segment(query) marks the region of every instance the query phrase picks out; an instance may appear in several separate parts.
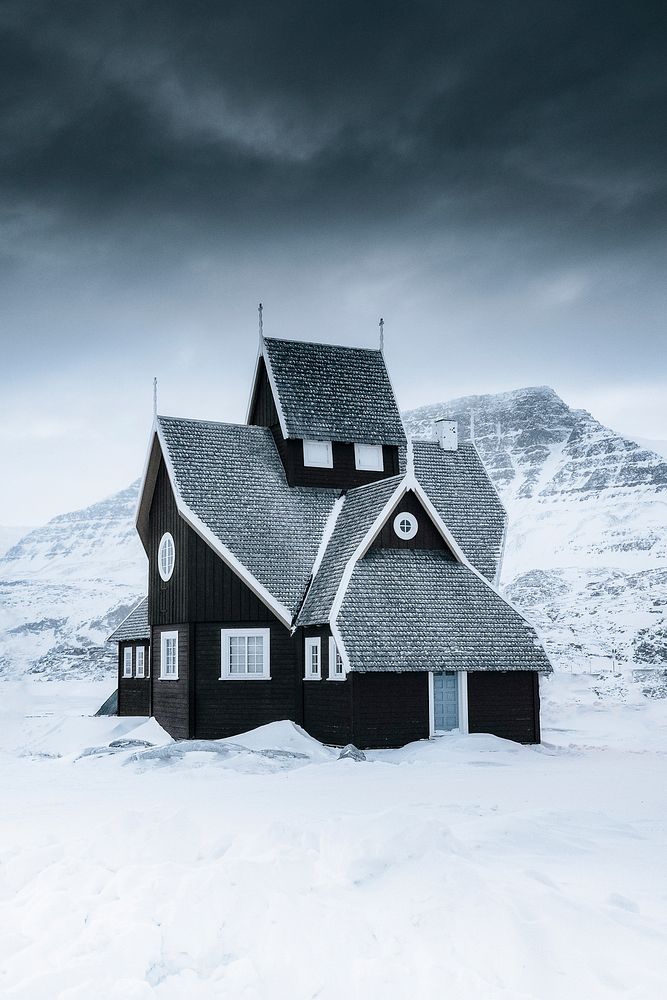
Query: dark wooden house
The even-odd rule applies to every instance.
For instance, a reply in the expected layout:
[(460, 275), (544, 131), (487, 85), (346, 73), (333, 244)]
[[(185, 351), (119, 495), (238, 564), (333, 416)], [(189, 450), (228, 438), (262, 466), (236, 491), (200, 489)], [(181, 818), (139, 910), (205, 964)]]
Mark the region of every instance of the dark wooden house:
[(473, 443), (458, 444), (455, 424), (440, 420), (435, 440), (408, 442), (381, 351), (268, 339), (261, 342), (245, 425), (159, 416), (154, 420), (136, 524), (149, 560), (148, 596), (110, 638), (119, 643), (119, 714), (151, 714), (175, 738), (223, 738), (277, 720), (292, 719), (325, 743), (387, 748), (452, 730), (492, 733), (525, 743), (540, 741), (539, 676), (552, 669), (532, 626), (497, 592), (506, 516)]

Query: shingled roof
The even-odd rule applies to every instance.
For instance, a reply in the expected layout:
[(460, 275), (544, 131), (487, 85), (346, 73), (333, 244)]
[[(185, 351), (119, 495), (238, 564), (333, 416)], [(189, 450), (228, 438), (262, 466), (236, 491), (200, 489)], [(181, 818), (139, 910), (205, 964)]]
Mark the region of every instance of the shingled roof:
[(320, 624), (328, 620), (334, 599), (348, 561), (402, 480), (401, 476), (378, 481), (370, 485), (350, 490), (346, 495), (330, 539), (327, 545), (318, 570), (309, 589), (297, 621), (297, 625)]
[(283, 431), (288, 438), (318, 439), (375, 444), (405, 444), (405, 432), (381, 350), (368, 349), (267, 338), (264, 342), (264, 355), (282, 416)]
[(303, 598), (327, 519), (340, 491), (288, 486), (283, 466), (270, 431), (265, 428), (158, 416), (157, 421), (161, 442), (174, 478), (177, 497), (204, 527), (290, 615), (294, 616)]
[(148, 598), (144, 597), (134, 608), (107, 639), (108, 642), (132, 641), (150, 638), (150, 629), (148, 617)]
[(447, 559), (438, 553), (424, 550), (372, 549), (355, 566), (337, 621), (351, 668), (360, 672), (383, 671), (429, 671), (440, 670), (501, 671), (532, 670), (547, 673), (553, 669), (531, 626), (485, 582), (464, 565)]
[(470, 563), (490, 581), (495, 581), (501, 558), (506, 524), (506, 513), (474, 444), (469, 442), (461, 444), (456, 451), (446, 451), (436, 441), (413, 441), (415, 475)]

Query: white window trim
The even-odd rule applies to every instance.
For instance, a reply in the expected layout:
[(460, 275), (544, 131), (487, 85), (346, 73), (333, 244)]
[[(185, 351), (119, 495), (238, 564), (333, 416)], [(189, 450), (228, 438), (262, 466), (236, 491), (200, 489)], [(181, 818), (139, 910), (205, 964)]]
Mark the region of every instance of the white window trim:
[[(142, 679), (144, 679), (146, 675), (146, 646), (137, 646), (135, 649), (135, 677)], [(141, 674), (139, 671), (139, 654), (141, 651), (143, 658), (141, 666)]]
[[(311, 681), (320, 681), (322, 674), (321, 651), (321, 639), (318, 637), (305, 637), (305, 653), (304, 680)], [(309, 671), (310, 659), (310, 650), (314, 648), (317, 649), (318, 673), (314, 674)]]
[[(221, 629), (221, 667), (220, 680), (241, 681), (255, 681), (270, 680), (270, 628), (244, 628), (242, 629)], [(234, 637), (242, 637), (247, 638), (261, 636), (263, 640), (263, 670), (261, 674), (254, 673), (248, 674), (229, 673), (229, 646), (228, 639)]]
[[(418, 525), (417, 518), (411, 513), (407, 511), (401, 511), (393, 518), (393, 529), (397, 537), (403, 540), (408, 541), (414, 538), (418, 532)], [(407, 518), (411, 525), (411, 529), (409, 534), (404, 533), (399, 527), (399, 522)]]
[[(160, 673), (159, 680), (178, 681), (179, 659), (179, 652), (178, 631), (165, 631), (160, 634)], [(175, 639), (176, 640), (175, 655), (176, 674), (165, 674), (165, 651), (167, 639)]]
[[(158, 571), (161, 578), (164, 582), (168, 582), (171, 578), (174, 571), (176, 559), (176, 549), (174, 539), (170, 532), (166, 532), (162, 536), (158, 547), (157, 562)], [(173, 559), (171, 569), (167, 574), (163, 573), (161, 556), (164, 545), (169, 539), (171, 542), (173, 553)]]
[[(122, 675), (123, 679), (127, 679), (132, 678), (133, 674), (132, 663), (133, 665), (132, 646), (125, 646), (123, 653), (123, 673)], [(128, 653), (129, 655), (129, 672), (128, 669)]]
[[(355, 466), (358, 471), (376, 471), (380, 472), (384, 471), (384, 458), (382, 445), (359, 444), (355, 442), (354, 446), (355, 458)], [(374, 460), (370, 462), (362, 460), (363, 449), (373, 449)]]
[(335, 671), (336, 656), (338, 652), (338, 648), (335, 640), (333, 636), (329, 636), (329, 657), (328, 680), (338, 682), (346, 680), (346, 673), (344, 660), (343, 660), (341, 655), (341, 660), (343, 669), (341, 674), (336, 674)]
[[(311, 439), (303, 439), (303, 461), (305, 467), (322, 468), (333, 468), (333, 462), (332, 445), (331, 441), (323, 441)], [(327, 460), (324, 462), (309, 460), (307, 452), (309, 445), (326, 446), (327, 452)]]

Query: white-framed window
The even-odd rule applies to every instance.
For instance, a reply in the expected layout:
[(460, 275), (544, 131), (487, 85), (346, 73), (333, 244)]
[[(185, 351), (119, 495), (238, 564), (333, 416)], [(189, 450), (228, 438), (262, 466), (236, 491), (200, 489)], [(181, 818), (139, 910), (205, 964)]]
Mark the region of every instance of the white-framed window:
[(161, 632), (160, 679), (173, 680), (178, 680), (178, 631)]
[(174, 540), (171, 534), (167, 532), (162, 537), (159, 544), (157, 561), (159, 574), (162, 580), (166, 582), (170, 579), (174, 571), (175, 559), (175, 547)]
[(321, 677), (321, 641), (319, 637), (307, 637), (305, 640), (305, 667), (304, 680), (319, 680)]
[(304, 466), (324, 468), (333, 468), (333, 462), (332, 445), (331, 441), (325, 441), (309, 440), (303, 439), (303, 450)]
[(329, 637), (329, 672), (328, 674), (329, 680), (345, 680), (346, 674), (343, 659), (333, 636)]
[(221, 629), (221, 672), (220, 679), (234, 680), (270, 679), (270, 628), (258, 628), (256, 629)]
[(145, 647), (141, 646), (137, 646), (135, 653), (135, 676), (138, 678), (145, 678)]
[(418, 523), (416, 518), (412, 513), (406, 512), (400, 512), (395, 517), (393, 523), (393, 528), (396, 535), (400, 538), (406, 540), (410, 540), (416, 536), (418, 529)]
[(125, 646), (123, 654), (123, 678), (130, 678), (133, 676), (132, 663), (132, 646)]
[(354, 446), (355, 454), (355, 465), (357, 470), (372, 471), (384, 471), (383, 450), (381, 445), (357, 444), (356, 442)]

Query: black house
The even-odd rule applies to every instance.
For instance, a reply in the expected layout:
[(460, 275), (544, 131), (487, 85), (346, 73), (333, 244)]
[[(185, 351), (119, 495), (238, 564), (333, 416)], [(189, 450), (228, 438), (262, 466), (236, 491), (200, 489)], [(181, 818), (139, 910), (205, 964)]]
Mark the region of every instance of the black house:
[(473, 443), (458, 444), (455, 423), (439, 421), (435, 441), (407, 441), (382, 351), (269, 339), (261, 343), (245, 425), (156, 416), (137, 510), (137, 528), (149, 560), (148, 596), (109, 638), (119, 643), (119, 714), (151, 714), (176, 738), (222, 738), (277, 720), (292, 719), (325, 743), (387, 748), (450, 730), (488, 732), (526, 743), (539, 742), (539, 675), (552, 669), (531, 625), (499, 595), (497, 587), (506, 523), (505, 513)]

